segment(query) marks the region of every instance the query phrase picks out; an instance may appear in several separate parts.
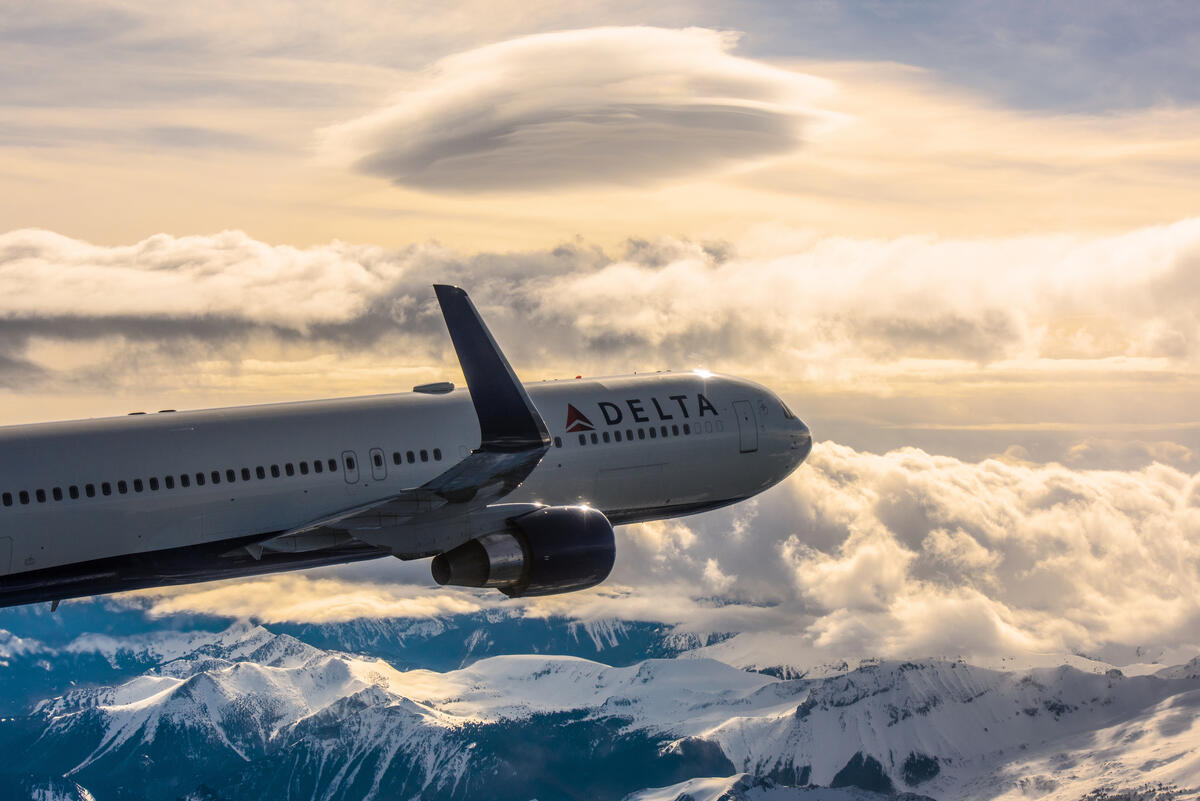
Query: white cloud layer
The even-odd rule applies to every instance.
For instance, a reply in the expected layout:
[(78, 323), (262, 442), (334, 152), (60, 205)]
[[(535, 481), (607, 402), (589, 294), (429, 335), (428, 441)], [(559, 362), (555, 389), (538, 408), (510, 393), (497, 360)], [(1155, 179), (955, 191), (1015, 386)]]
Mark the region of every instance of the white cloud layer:
[(514, 602), (492, 593), (433, 590), (422, 563), (399, 565), (393, 559), (337, 570), (150, 592), (146, 602), (155, 613), (201, 611), (271, 620), (344, 620), (362, 616), (424, 617), (502, 607), (522, 609), (524, 614), (593, 620), (612, 617), (669, 622), (689, 631), (741, 632), (711, 652), (734, 663), (810, 665), (866, 657), (960, 656), (984, 662), (1081, 654), (1117, 663), (1149, 660), (1160, 654), (1185, 655), (1200, 649), (1200, 476), (1158, 464), (1134, 471), (1085, 470), (993, 460), (974, 463), (909, 449), (874, 455), (825, 441), (788, 482), (753, 501), (705, 516), (619, 528), (617, 566), (607, 585), (584, 593)]
[(832, 85), (816, 78), (728, 54), (735, 36), (711, 30), (626, 27), (586, 29), (521, 37), (446, 57), (431, 67), (418, 82), (379, 111), (324, 131), (324, 143), (335, 159), (398, 184), (434, 190), (527, 190), (554, 186), (610, 183), (639, 185), (667, 177), (743, 163), (797, 149), (806, 126), (830, 117), (812, 105)]
[[(39, 321), (105, 321), (104, 333), (136, 330), (139, 321), (218, 319), (296, 337), (346, 337), (357, 327), (367, 344), (386, 334), (437, 332), (417, 322), (435, 311), (429, 284), (447, 280), (463, 282), (503, 325), (518, 318), (573, 331), (562, 351), (646, 355), (657, 360), (704, 354), (717, 364), (780, 352), (817, 364), (850, 358), (879, 363), (934, 361), (1058, 363), (1065, 369), (1087, 361), (1134, 359), (1195, 363), (1200, 354), (1200, 321), (1193, 311), (1200, 296), (1200, 218), (1113, 236), (1053, 236), (968, 240), (910, 237), (867, 241), (770, 229), (737, 245), (680, 240), (632, 241), (616, 259), (578, 244), (542, 252), (461, 256), (433, 245), (394, 250), (338, 242), (304, 249), (263, 243), (238, 232), (178, 237), (161, 234), (129, 246), (100, 246), (31, 228), (0, 235), (0, 316), (10, 332), (37, 329)], [(527, 328), (514, 330), (516, 348), (547, 344), (546, 336), (529, 337)]]
[(75, 341), (113, 335), (155, 340), (186, 337), (215, 343), (255, 332), (288, 341), (322, 342), (353, 351), (400, 339), (440, 347), (443, 334), (429, 284), (456, 281), (471, 290), (519, 360), (586, 362), (598, 369), (702, 363), (726, 369), (777, 372), (782, 361), (795, 374), (826, 380), (871, 365), (893, 365), (909, 378), (928, 370), (991, 365), (1065, 373), (1086, 369), (1151, 372), (1169, 364), (1195, 366), (1200, 358), (1200, 279), (1200, 218), (1111, 236), (1047, 236), (969, 240), (906, 237), (888, 240), (859, 240), (768, 229), (739, 243), (700, 244), (683, 240), (631, 241), (620, 258), (577, 244), (542, 252), (476, 255), (467, 259), (435, 245), (394, 250), (338, 242), (304, 249), (263, 243), (238, 232), (179, 237), (161, 234), (132, 245), (109, 248), (30, 228), (0, 235), (0, 342), (21, 342), (32, 336)]
[(680, 240), (630, 241), (616, 257), (578, 242), (547, 251), (462, 256), (432, 244), (395, 250), (338, 242), (307, 248), (271, 245), (237, 232), (178, 237), (160, 234), (127, 246), (102, 246), (31, 228), (0, 235), (0, 387), (19, 389), (6, 405), (10, 421), (74, 415), (389, 391), (458, 373), (430, 283), (459, 283), (470, 290), (519, 372), (528, 379), (700, 366), (758, 379), (782, 392), (822, 435), (871, 451), (911, 444), (976, 459), (1020, 445), (1011, 457), (1088, 466), (1125, 467), (1159, 461), (1194, 470), (1200, 446), (1200, 318), (1193, 312), (1200, 299), (1200, 219), (1108, 236), (1063, 235), (963, 240), (917, 237), (851, 240), (771, 227), (734, 244)]

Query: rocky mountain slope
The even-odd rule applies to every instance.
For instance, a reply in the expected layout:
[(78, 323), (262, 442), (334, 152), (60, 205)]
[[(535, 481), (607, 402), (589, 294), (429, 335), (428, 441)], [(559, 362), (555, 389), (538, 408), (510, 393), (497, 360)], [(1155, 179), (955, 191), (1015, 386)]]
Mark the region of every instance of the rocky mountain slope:
[[(713, 798), (863, 797), (909, 792), (940, 799), (1023, 797), (1107, 799), (1142, 791), (1200, 798), (1200, 731), (1194, 724), (1200, 700), (1200, 661), (1142, 676), (1082, 671), (1072, 667), (1018, 671), (989, 670), (954, 661), (878, 662), (800, 679), (750, 672), (710, 659), (649, 659), (621, 667), (572, 656), (516, 655), (490, 657), (453, 670), (402, 669), (375, 657), (322, 648), (261, 626), (240, 624), (157, 646), (158, 662), (130, 677), (62, 691), (0, 722), (0, 744), (12, 757), (0, 782), (2, 797), (44, 786), (49, 797), (188, 799), (315, 798), (543, 799), (706, 798), (705, 789), (722, 788)], [(809, 784), (841, 789), (842, 795), (814, 796)]]

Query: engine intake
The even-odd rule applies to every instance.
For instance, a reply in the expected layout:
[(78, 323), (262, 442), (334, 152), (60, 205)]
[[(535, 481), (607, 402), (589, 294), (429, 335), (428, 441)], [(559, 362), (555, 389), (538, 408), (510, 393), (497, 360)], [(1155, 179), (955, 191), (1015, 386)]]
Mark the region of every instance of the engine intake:
[(600, 584), (610, 573), (615, 557), (615, 545), (612, 525), (600, 511), (587, 507), (546, 507), (508, 520), (505, 530), (477, 538), (435, 557), (431, 565), (433, 578), (440, 585), (496, 588), (511, 597), (546, 595), (582, 590)]

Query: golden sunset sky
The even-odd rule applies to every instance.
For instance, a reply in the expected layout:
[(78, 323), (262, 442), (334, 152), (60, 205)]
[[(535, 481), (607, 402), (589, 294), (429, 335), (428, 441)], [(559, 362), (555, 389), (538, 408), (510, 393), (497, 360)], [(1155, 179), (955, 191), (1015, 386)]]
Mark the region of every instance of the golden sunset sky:
[[(296, 2), (17, 2), (0, 21), (0, 423), (404, 390), (427, 380), (461, 379), (429, 286), (439, 280), (468, 288), (524, 380), (696, 366), (743, 375), (777, 388), (826, 446), (773, 502), (761, 548), (797, 565), (792, 597), (809, 610), (846, 606), (840, 582), (876, 581), (880, 596), (864, 613), (881, 631), (935, 613), (941, 601), (1009, 646), (1049, 649), (1129, 645), (1136, 631), (1177, 632), (1200, 616), (1178, 598), (1194, 585), (1200, 412), (1200, 7), (1184, 2), (636, 2)], [(1068, 483), (1079, 508), (1045, 524), (1080, 582), (1046, 621), (994, 587), (1027, 587), (1034, 565), (1064, 570), (1033, 532), (980, 534), (999, 512), (967, 505), (980, 492), (1021, 527)], [(683, 580), (703, 575), (714, 593), (748, 571), (740, 557), (695, 546), (716, 523), (638, 528), (628, 547)], [(1098, 532), (1140, 532), (1149, 514), (1172, 539), (1139, 584), (1103, 589), (1099, 576), (1141, 557), (1109, 541), (1102, 564), (1082, 569)], [(1173, 589), (1141, 617), (1098, 629), (1098, 596), (1142, 599), (1164, 570)], [(908, 496), (940, 513), (913, 528), (878, 504)], [(828, 613), (803, 635), (836, 653), (841, 623)], [(859, 475), (865, 490), (834, 505), (840, 474)], [(923, 629), (895, 647), (925, 643)]]

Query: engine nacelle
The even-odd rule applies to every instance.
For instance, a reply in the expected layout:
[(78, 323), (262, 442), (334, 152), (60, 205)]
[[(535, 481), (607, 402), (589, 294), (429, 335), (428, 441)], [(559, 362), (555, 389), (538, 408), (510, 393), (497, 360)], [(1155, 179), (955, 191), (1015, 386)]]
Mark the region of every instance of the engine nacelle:
[(505, 530), (479, 537), (433, 558), (431, 567), (434, 580), (441, 585), (496, 588), (511, 597), (557, 594), (585, 589), (601, 583), (610, 573), (615, 557), (615, 543), (612, 525), (601, 511), (581, 506), (542, 508), (507, 521)]

